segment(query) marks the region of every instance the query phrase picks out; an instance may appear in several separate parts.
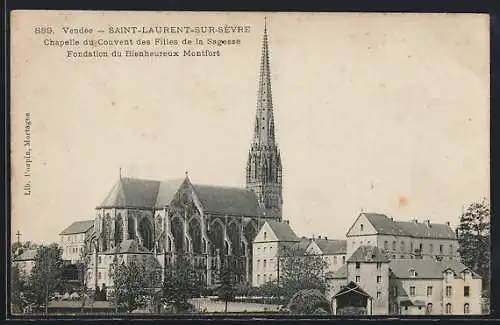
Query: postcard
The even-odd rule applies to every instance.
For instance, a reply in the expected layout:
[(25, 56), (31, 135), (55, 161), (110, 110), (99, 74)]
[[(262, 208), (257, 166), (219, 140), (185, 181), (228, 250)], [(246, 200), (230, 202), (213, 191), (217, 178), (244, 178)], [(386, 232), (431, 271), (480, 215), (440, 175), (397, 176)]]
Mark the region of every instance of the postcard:
[(246, 315), (275, 316), (300, 315), (405, 317), (409, 315), (477, 315), (489, 313), (490, 278), (489, 51), (489, 16), (481, 14), (227, 12), (39, 11), (20, 10), (11, 12), (11, 105), (10, 109), (11, 177), (11, 245), (10, 304), (12, 317), (104, 315)]

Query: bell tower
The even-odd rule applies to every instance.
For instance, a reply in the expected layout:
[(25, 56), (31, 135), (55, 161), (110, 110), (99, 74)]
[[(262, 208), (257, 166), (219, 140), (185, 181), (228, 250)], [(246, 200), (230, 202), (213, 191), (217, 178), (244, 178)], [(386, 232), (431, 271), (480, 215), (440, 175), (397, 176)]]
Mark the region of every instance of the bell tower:
[(264, 30), (259, 80), (255, 123), (253, 140), (249, 152), (246, 171), (246, 187), (255, 192), (259, 200), (260, 205), (265, 211), (267, 217), (271, 217), (281, 222), (282, 216), (282, 166), (280, 153), (275, 138), (275, 130), (271, 86), (271, 78), (269, 58), (269, 51), (267, 29), (267, 24), (265, 23)]

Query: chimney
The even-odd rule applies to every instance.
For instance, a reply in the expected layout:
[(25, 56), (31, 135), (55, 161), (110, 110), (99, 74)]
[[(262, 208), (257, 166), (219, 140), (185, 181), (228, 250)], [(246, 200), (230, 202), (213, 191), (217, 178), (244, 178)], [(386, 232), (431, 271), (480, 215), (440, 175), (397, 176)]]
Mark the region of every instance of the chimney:
[(418, 224), (418, 220), (416, 218), (411, 221), (415, 223)]
[(289, 224), (289, 220), (284, 220), (285, 225), (286, 224)]
[(394, 220), (392, 216), (390, 217), (391, 221), (395, 221)]
[(319, 234), (318, 239), (321, 239), (321, 235), (320, 236)]
[(449, 226), (450, 226), (450, 222), (448, 221), (446, 221), (446, 225)]
[(431, 223), (429, 219), (426, 220), (426, 225), (430, 228), (431, 227)]
[(325, 236), (324, 239), (327, 240), (328, 240), (327, 236)]

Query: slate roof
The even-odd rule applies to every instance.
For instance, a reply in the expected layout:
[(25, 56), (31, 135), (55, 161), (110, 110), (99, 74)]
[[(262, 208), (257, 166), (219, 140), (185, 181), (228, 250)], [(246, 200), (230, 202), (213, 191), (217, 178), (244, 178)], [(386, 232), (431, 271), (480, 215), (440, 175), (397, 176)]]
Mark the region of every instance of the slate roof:
[(34, 260), (37, 254), (37, 249), (27, 249), (21, 254), (15, 258), (14, 259), (13, 261), (30, 261)]
[(348, 270), (347, 268), (347, 264), (343, 264), (337, 271), (327, 273), (327, 278), (334, 279), (343, 279), (347, 278), (348, 273), (347, 275)]
[(456, 239), (456, 234), (448, 224), (439, 224), (433, 223), (427, 224), (427, 222), (413, 222), (395, 221), (383, 214), (371, 213), (362, 213), (374, 227), (379, 234), (402, 236), (406, 236), (422, 238)]
[(86, 220), (84, 221), (78, 221), (74, 222), (68, 227), (61, 232), (60, 235), (67, 235), (85, 233), (91, 228), (94, 226), (94, 220)]
[(298, 253), (301, 255), (305, 254), (306, 249), (310, 243), (310, 239), (300, 238), (299, 237), (298, 241), (282, 242), (281, 245), (284, 248), (283, 253), (286, 254), (291, 252)]
[(385, 215), (381, 214), (371, 213), (362, 213), (374, 227), (379, 234), (394, 235), (402, 236), (407, 235), (394, 221)]
[(360, 295), (366, 296), (367, 297), (371, 297), (367, 292), (362, 289), (359, 285), (352, 281), (338, 291), (334, 296), (335, 297), (351, 292), (354, 292)]
[(99, 208), (127, 207), (130, 208), (151, 208), (155, 206), (156, 200), (160, 185), (160, 182), (155, 180), (150, 180), (130, 178), (120, 178), (118, 182), (113, 187)]
[(243, 188), (217, 186), (193, 184), (193, 187), (200, 200), (205, 211), (211, 213), (231, 215), (238, 216), (261, 217), (262, 213), (259, 206), (257, 197), (253, 191)]
[[(459, 274), (466, 269), (470, 269), (463, 264), (457, 261), (439, 261), (428, 259), (401, 259), (397, 260), (390, 260), (389, 267), (395, 277), (402, 279), (408, 279), (412, 278), (421, 279), (443, 279), (443, 272), (448, 269), (452, 270), (457, 274)], [(410, 269), (414, 269), (416, 273), (415, 277), (410, 276)], [(474, 277), (478, 277), (479, 276), (473, 272)]]
[(301, 250), (305, 250), (309, 245), (311, 243), (311, 239), (307, 238), (299, 238), (300, 241), (294, 244), (294, 248)]
[(160, 182), (159, 187), (158, 193), (156, 199), (155, 208), (162, 208), (169, 205), (180, 187), (185, 179), (174, 179), (172, 180), (168, 180)]
[(104, 254), (151, 254), (151, 252), (144, 247), (138, 244), (135, 240), (131, 239), (130, 240), (126, 240), (120, 243), (120, 245), (103, 253)]
[(397, 221), (397, 225), (405, 231), (415, 237), (424, 238), (438, 238), (455, 239), (456, 235), (452, 228), (446, 224), (435, 224), (431, 223), (429, 227), (426, 222), (418, 222), (420, 223), (412, 222), (407, 222)]
[(314, 239), (314, 241), (325, 255), (344, 254), (346, 253), (347, 247), (347, 241), (345, 240), (336, 240), (320, 238)]
[[(177, 179), (162, 181), (131, 178), (121, 178), (113, 187), (103, 202), (97, 208), (113, 208), (117, 207), (126, 208), (135, 208), (146, 209), (161, 208), (169, 205), (172, 200), (185, 179)], [(205, 212), (226, 215), (256, 217), (263, 217), (262, 212), (259, 206), (257, 197), (253, 191), (243, 188), (192, 184), (193, 188), (200, 200)]]
[(300, 240), (299, 239), (292, 229), (290, 225), (288, 223), (272, 221), (273, 220), (267, 220), (266, 222), (270, 227), (276, 236), (278, 240), (278, 241), (291, 242), (297, 242)]
[(363, 245), (358, 247), (354, 253), (348, 258), (347, 262), (363, 262), (367, 263), (376, 262), (389, 262), (387, 256), (383, 253), (381, 251), (378, 247), (369, 245)]

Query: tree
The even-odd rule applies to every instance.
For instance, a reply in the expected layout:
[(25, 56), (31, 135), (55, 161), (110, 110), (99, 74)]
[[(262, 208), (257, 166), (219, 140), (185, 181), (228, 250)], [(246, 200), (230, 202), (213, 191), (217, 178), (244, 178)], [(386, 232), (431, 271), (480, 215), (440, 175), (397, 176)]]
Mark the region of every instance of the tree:
[(219, 273), (219, 280), (218, 295), (220, 300), (225, 302), (225, 313), (227, 313), (228, 302), (234, 298), (235, 289), (234, 272), (226, 261), (222, 266)]
[(161, 298), (164, 303), (173, 307), (175, 312), (179, 312), (184, 311), (188, 308), (189, 304), (188, 300), (198, 295), (202, 287), (202, 284), (196, 271), (190, 260), (186, 256), (178, 255), (176, 261), (171, 265), (165, 269)]
[(327, 263), (320, 255), (310, 255), (301, 250), (294, 248), (285, 249), (279, 260), (279, 264), (278, 287), (280, 291), (279, 295), (284, 297), (287, 302), (297, 291), (305, 289), (315, 289), (324, 294), (326, 293), (328, 286), (324, 274), (327, 269)]
[(296, 314), (331, 314), (331, 307), (329, 302), (325, 295), (318, 290), (314, 289), (305, 289), (297, 292), (292, 296), (289, 302), (288, 307), (291, 313)]
[(62, 271), (63, 265), (61, 248), (56, 244), (52, 244), (48, 246), (40, 246), (37, 251), (33, 268), (29, 277), (29, 283), (27, 289), (27, 295), (34, 304), (39, 307), (44, 306), (46, 314), (48, 311), (48, 304), (55, 291), (62, 288)]
[(80, 259), (77, 265), (79, 273), (80, 279), (80, 297), (82, 298), (81, 305), (81, 311), (83, 314), (85, 308), (86, 298), (89, 293), (88, 285), (89, 275), (90, 277), (89, 268), (91, 263), (92, 253), (92, 246), (90, 240), (86, 239), (84, 245), (80, 254)]
[(26, 288), (26, 283), (24, 279), (18, 266), (14, 264), (11, 267), (11, 313), (21, 313), (27, 304), (24, 296), (24, 292)]
[(490, 206), (486, 199), (482, 199), (481, 201), (470, 204), (460, 217), (460, 223), (457, 229), (457, 233), (459, 244), (459, 252), (463, 263), (477, 273), (482, 276), (483, 288), (489, 293), (490, 259)]
[(129, 312), (139, 308), (143, 308), (147, 306), (147, 301), (146, 297), (149, 295), (147, 278), (145, 275), (147, 271), (144, 264), (132, 261), (127, 264), (124, 262), (120, 263), (116, 260), (112, 266), (113, 291), (110, 297), (117, 307), (123, 307)]

